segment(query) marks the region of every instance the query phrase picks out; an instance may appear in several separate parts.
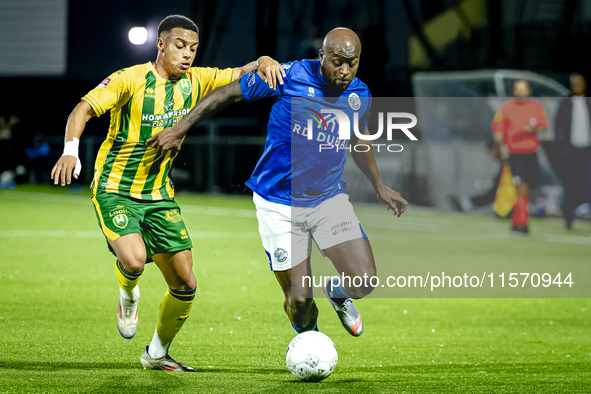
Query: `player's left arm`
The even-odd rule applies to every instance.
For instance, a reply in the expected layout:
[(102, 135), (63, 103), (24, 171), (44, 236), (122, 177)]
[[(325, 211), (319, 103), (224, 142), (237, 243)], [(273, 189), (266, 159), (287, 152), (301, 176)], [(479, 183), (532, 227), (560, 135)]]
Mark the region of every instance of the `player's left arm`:
[(524, 126), (524, 131), (539, 133), (546, 132), (547, 130), (548, 125), (548, 121), (545, 109), (542, 103), (540, 102), (537, 103), (540, 109), (540, 113), (537, 119), (536, 118), (537, 124), (536, 126), (532, 126), (528, 125)]
[(234, 80), (239, 80), (244, 75), (254, 70), (258, 70), (257, 74), (267, 83), (270, 88), (274, 90), (278, 84), (283, 85), (283, 77), (286, 77), (285, 71), (279, 63), (270, 57), (266, 56), (261, 56), (259, 59), (236, 69), (234, 76)]
[[(384, 185), (380, 177), (373, 150), (372, 144), (364, 144), (370, 148), (365, 152), (365, 148), (358, 151), (354, 149), (351, 150), (351, 155), (355, 163), (368, 179), (376, 191), (378, 199), (384, 204), (390, 209), (399, 217), (406, 211), (408, 204), (406, 200), (397, 192)], [(354, 148), (359, 142), (359, 138), (353, 133), (349, 144)], [(370, 135), (366, 126), (363, 133), (365, 135)]]

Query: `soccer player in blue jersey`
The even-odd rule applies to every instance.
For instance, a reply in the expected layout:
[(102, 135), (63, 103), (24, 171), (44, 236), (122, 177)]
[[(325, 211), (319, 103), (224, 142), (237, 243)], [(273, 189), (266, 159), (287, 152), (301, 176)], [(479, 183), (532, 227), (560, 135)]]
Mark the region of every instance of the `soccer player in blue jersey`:
[[(350, 204), (343, 179), (343, 170), (346, 159), (346, 144), (355, 147), (360, 140), (357, 135), (348, 130), (349, 141), (339, 138), (341, 134), (328, 127), (337, 118), (323, 115), (337, 109), (352, 119), (359, 119), (357, 127), (366, 135), (371, 99), (371, 95), (366, 85), (355, 77), (359, 65), (361, 46), (358, 36), (350, 29), (338, 28), (328, 33), (319, 52), (320, 60), (305, 60), (284, 64), (282, 80), (276, 89), (272, 89), (255, 73), (247, 74), (241, 79), (211, 92), (179, 123), (151, 138), (147, 143), (161, 149), (180, 149), (182, 140), (192, 125), (200, 122), (228, 104), (239, 101), (273, 97), (279, 99), (272, 107), (265, 150), (246, 186), (253, 191), (262, 242), (271, 267), (285, 295), (284, 309), (297, 333), (318, 329), (317, 322), (318, 312), (309, 282), (305, 285), (303, 279), (311, 276), (310, 259), (312, 238), (316, 242), (321, 252), (331, 260), (338, 272), (350, 277), (375, 276), (376, 268), (370, 243)], [(355, 337), (364, 332), (361, 316), (352, 300), (364, 297), (374, 289), (366, 283), (360, 287), (335, 279), (324, 284), (324, 291), (346, 330)], [(399, 217), (406, 209), (408, 203), (396, 192), (383, 185), (377, 168), (371, 144), (368, 149), (349, 149), (356, 164), (370, 181), (381, 201)], [(305, 117), (315, 117), (319, 126), (315, 131)]]

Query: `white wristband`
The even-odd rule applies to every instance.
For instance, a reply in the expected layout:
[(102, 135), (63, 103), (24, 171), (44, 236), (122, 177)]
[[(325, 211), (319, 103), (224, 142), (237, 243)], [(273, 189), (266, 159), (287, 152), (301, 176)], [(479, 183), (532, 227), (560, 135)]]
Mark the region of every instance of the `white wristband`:
[(81, 168), (81, 163), (79, 157), (79, 139), (74, 137), (72, 141), (65, 142), (64, 148), (62, 156), (67, 155), (76, 157), (76, 164), (74, 170), (74, 174), (76, 177), (80, 174)]
[(78, 158), (79, 154), (78, 155), (79, 149), (79, 139), (74, 137), (72, 141), (67, 141), (64, 146), (63, 155), (69, 155)]

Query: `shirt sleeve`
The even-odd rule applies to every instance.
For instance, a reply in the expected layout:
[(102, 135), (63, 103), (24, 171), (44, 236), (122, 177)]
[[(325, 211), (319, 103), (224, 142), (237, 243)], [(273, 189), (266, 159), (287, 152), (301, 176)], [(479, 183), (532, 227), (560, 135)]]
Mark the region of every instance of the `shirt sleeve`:
[(503, 112), (503, 106), (501, 106), (496, 113), (492, 123), (492, 131), (496, 133), (501, 133), (506, 131), (506, 125), (505, 118)]
[(82, 98), (82, 99), (90, 104), (98, 117), (117, 105), (120, 101), (128, 99), (131, 91), (133, 82), (129, 72), (124, 69), (112, 74), (106, 78), (95, 88)]
[(269, 97), (275, 97), (283, 95), (287, 84), (289, 83), (292, 71), (292, 64), (281, 64), (286, 73), (286, 77), (283, 77), (284, 85), (280, 85), (278, 84), (275, 90), (271, 89), (265, 81), (257, 74), (257, 70), (254, 70), (247, 74), (242, 76), (241, 83), (241, 88), (242, 94), (245, 100), (254, 100)]
[(538, 120), (538, 127), (543, 128), (549, 127), (548, 126), (548, 121), (546, 113), (545, 108), (541, 102), (538, 102), (538, 104), (540, 108), (541, 114), (540, 112), (540, 117)]
[(219, 87), (224, 86), (232, 82), (234, 79), (236, 68), (228, 68), (224, 69), (199, 67), (194, 67), (192, 71), (198, 79), (201, 86), (201, 97), (205, 96), (209, 92)]

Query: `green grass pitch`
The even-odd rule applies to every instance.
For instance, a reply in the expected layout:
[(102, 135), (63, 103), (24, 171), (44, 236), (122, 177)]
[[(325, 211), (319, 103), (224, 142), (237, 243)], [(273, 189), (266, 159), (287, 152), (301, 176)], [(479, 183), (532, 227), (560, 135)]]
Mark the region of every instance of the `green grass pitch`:
[[(340, 355), (335, 373), (321, 383), (302, 383), (293, 378), (285, 366), (285, 348), (295, 334), (282, 309), (282, 294), (268, 266), (258, 235), (253, 203), (248, 198), (202, 195), (181, 195), (177, 197), (194, 243), (194, 271), (198, 279), (198, 295), (190, 316), (171, 348), (171, 355), (199, 371), (196, 375), (142, 370), (139, 358), (155, 329), (158, 305), (167, 287), (155, 265), (148, 266), (140, 284), (141, 292), (138, 333), (132, 341), (120, 338), (115, 321), (118, 291), (112, 258), (99, 231), (88, 194), (72, 195), (54, 188), (30, 188), (0, 192), (0, 393), (132, 393), (293, 392), (506, 393), (591, 392), (591, 299), (365, 299), (358, 302), (366, 326), (363, 336), (354, 339), (345, 332), (326, 300), (318, 299), (320, 329), (333, 339)], [(588, 227), (580, 224), (578, 232), (567, 234), (559, 221), (533, 220), (531, 239), (508, 239), (494, 244), (464, 228), (476, 225), (506, 231), (508, 224), (492, 218), (439, 214), (411, 209), (390, 230), (365, 227), (378, 256), (387, 252), (388, 239), (402, 240), (391, 253), (412, 264), (414, 255), (424, 259), (471, 259), (486, 251), (488, 257), (513, 255), (538, 261), (558, 256), (590, 262), (591, 250)], [(575, 242), (547, 243), (534, 234), (552, 234)], [(428, 227), (430, 222), (452, 222), (452, 230), (437, 232)], [(381, 208), (359, 207), (360, 215), (385, 212)]]

